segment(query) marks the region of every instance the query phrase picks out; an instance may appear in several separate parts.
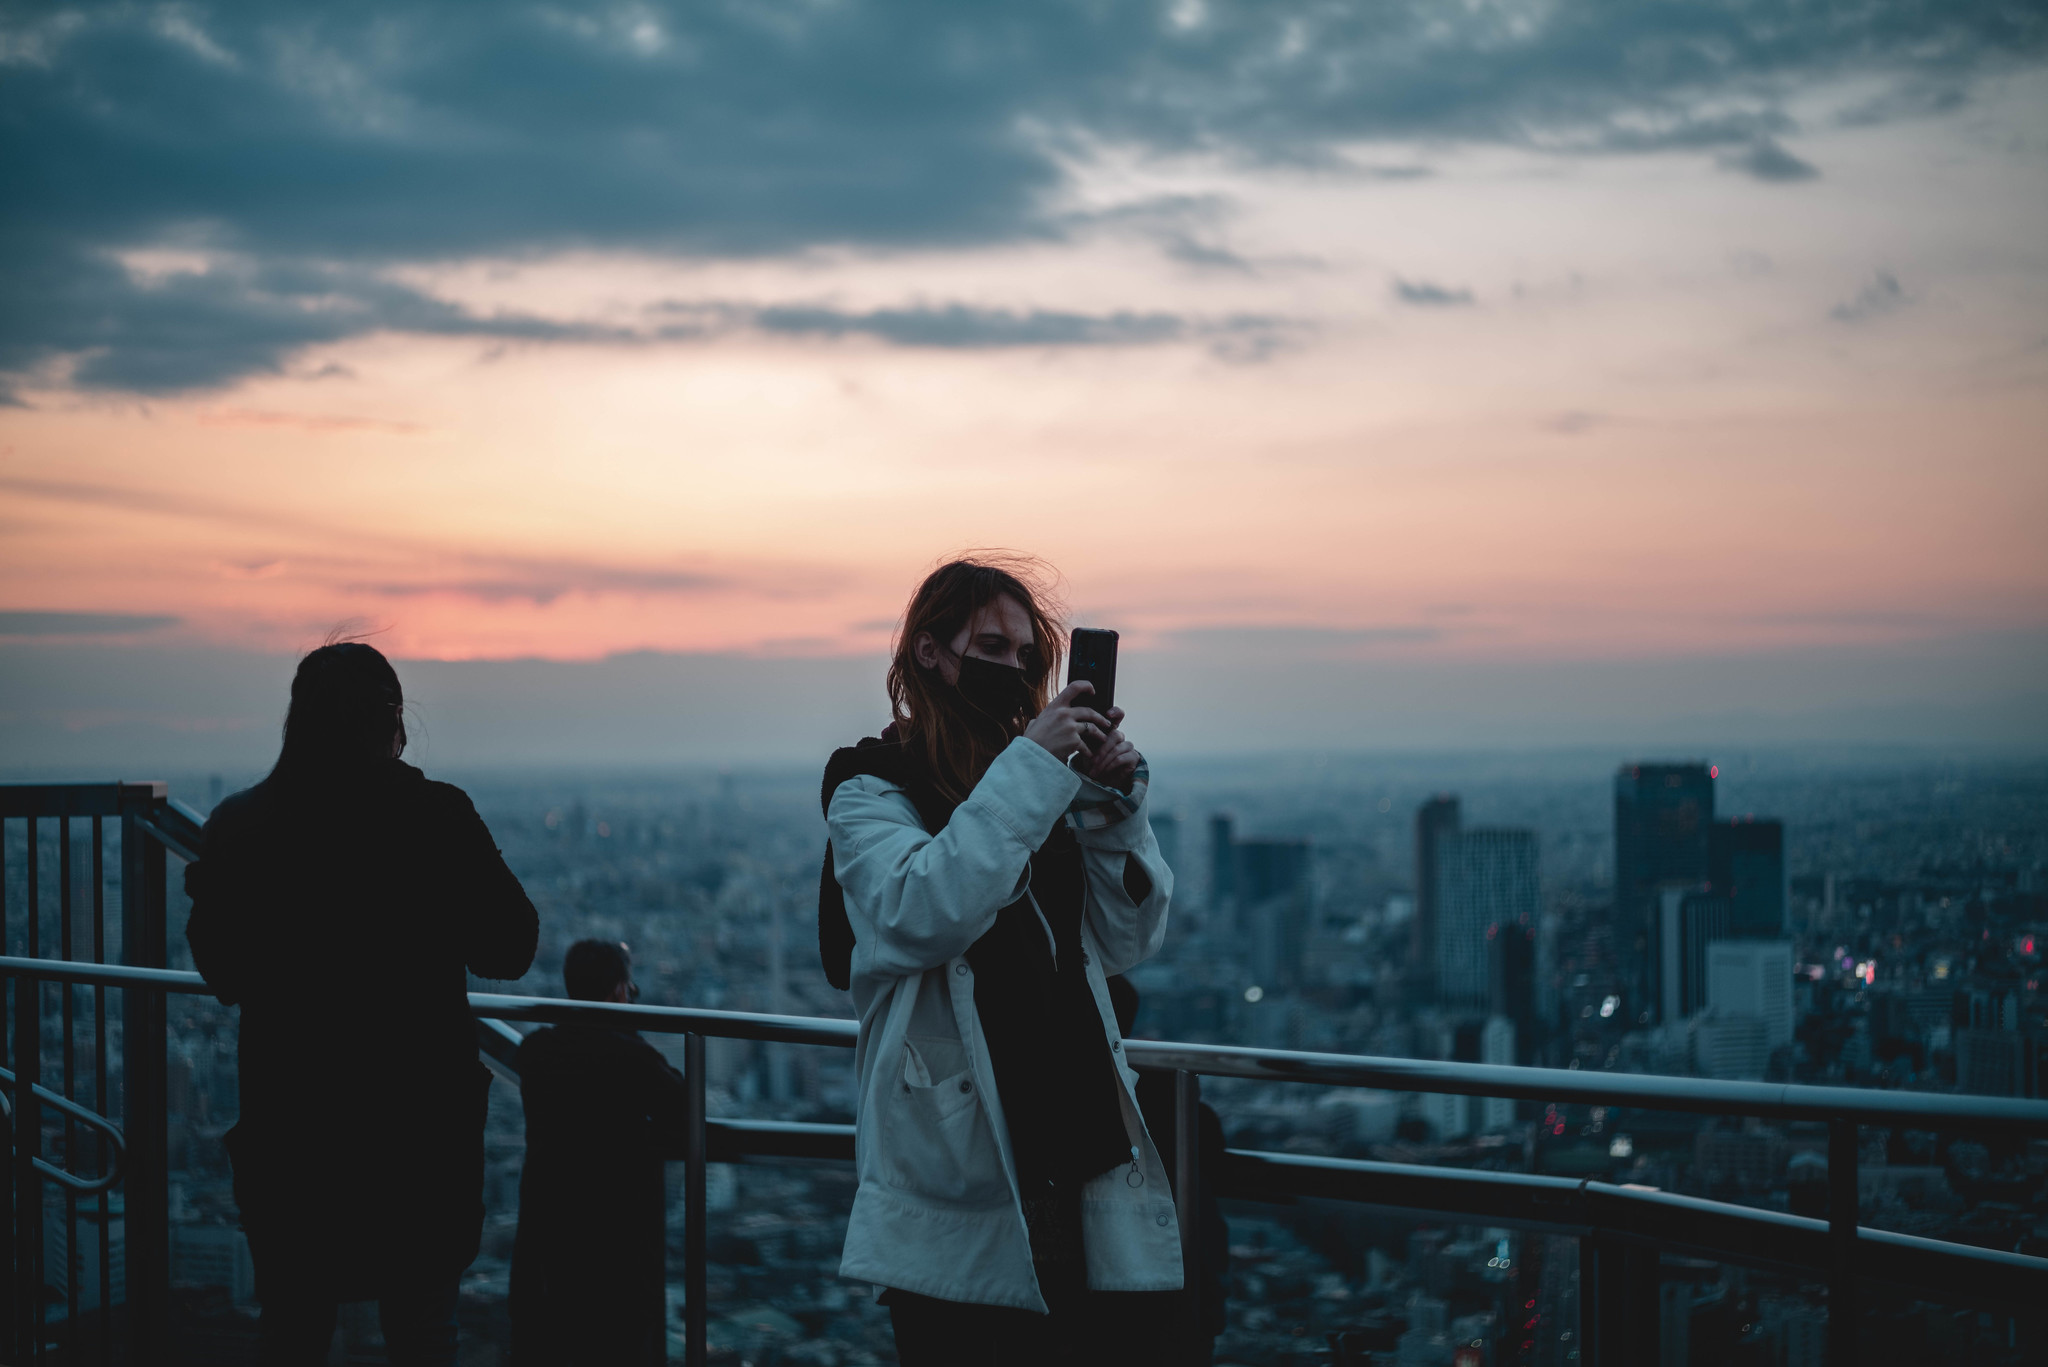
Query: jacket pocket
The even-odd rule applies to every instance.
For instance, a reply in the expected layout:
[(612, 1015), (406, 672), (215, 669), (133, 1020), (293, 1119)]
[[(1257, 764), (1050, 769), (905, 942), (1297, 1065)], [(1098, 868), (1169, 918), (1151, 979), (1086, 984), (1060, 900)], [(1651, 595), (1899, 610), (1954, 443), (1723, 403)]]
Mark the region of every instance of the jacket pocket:
[(901, 1075), (890, 1089), (878, 1145), (881, 1173), (889, 1185), (931, 1200), (970, 1206), (992, 1206), (1009, 1200), (1008, 1184), (989, 1123), (978, 1099), (979, 1086), (969, 1069), (960, 1069), (934, 1081), (926, 1061), (916, 1048), (906, 1041)]

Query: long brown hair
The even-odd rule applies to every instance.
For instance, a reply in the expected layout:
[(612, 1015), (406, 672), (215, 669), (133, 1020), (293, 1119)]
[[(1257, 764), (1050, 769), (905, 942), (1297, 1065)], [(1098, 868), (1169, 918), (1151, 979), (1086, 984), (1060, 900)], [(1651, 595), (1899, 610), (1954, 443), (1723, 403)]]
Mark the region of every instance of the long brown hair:
[(1011, 737), (1006, 730), (966, 704), (938, 670), (925, 668), (916, 658), (915, 639), (927, 631), (944, 650), (980, 610), (1006, 595), (1022, 604), (1031, 622), (1033, 641), (1021, 658), (1031, 689), (1033, 714), (1045, 707), (1063, 650), (1056, 576), (1049, 566), (1032, 557), (1001, 551), (970, 551), (934, 569), (920, 585), (906, 609), (886, 679), (897, 732), (913, 754), (919, 754), (939, 792), (952, 802), (963, 801)]

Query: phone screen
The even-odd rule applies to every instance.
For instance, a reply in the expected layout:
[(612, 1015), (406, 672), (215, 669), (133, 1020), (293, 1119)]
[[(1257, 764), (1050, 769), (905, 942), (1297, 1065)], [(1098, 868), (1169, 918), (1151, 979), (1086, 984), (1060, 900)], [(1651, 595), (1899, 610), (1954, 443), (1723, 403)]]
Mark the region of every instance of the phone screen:
[(1113, 630), (1077, 628), (1072, 633), (1069, 661), (1068, 683), (1084, 680), (1092, 684), (1094, 691), (1085, 704), (1105, 714), (1115, 701), (1116, 666), (1119, 635)]

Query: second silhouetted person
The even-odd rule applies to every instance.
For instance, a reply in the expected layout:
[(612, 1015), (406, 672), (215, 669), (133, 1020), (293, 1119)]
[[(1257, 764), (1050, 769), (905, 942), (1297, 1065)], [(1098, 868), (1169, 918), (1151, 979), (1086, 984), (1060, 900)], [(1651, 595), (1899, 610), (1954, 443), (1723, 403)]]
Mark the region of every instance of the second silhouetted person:
[[(623, 1025), (581, 1024), (544, 1028), (527, 1037), (516, 1054), (528, 1130), (511, 1284), (512, 1356), (518, 1367), (635, 1367), (666, 1361), (664, 1159), (683, 1155), (687, 1109), (685, 1080), (654, 1047)], [(563, 962), (568, 996), (585, 1001), (627, 1003), (637, 995), (626, 945), (586, 939), (571, 946)]]

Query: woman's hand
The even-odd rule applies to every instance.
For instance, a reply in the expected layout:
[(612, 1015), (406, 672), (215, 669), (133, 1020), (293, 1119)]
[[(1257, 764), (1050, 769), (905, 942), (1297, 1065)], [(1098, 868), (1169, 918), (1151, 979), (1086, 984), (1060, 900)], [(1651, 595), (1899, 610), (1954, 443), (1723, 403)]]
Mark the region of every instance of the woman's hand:
[(1084, 776), (1107, 787), (1127, 793), (1141, 758), (1139, 753), (1118, 728), (1125, 715), (1123, 708), (1111, 707), (1105, 715), (1111, 726), (1099, 744), (1093, 745), (1088, 760), (1079, 767)]
[[(1077, 752), (1092, 758), (1100, 741), (1113, 731), (1114, 724), (1086, 705), (1085, 698), (1093, 692), (1093, 685), (1086, 681), (1075, 681), (1062, 690), (1026, 728), (1023, 734), (1062, 762)], [(1121, 711), (1110, 709), (1119, 716)]]

